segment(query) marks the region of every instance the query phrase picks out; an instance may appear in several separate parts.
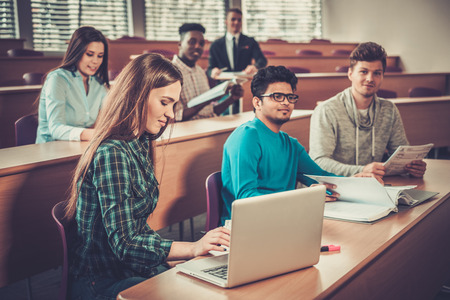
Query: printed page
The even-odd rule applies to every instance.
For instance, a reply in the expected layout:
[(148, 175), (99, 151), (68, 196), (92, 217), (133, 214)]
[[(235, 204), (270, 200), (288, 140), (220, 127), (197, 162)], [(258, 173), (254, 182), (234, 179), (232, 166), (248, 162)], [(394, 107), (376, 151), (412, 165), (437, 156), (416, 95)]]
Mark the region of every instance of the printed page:
[(389, 158), (384, 164), (386, 168), (386, 175), (397, 175), (406, 173), (405, 169), (405, 165), (409, 163), (414, 160), (422, 160), (428, 153), (435, 144), (430, 143), (425, 145), (415, 146), (399, 146), (393, 154)]
[(324, 216), (330, 218), (342, 219), (351, 221), (366, 222), (374, 221), (387, 215), (392, 211), (397, 212), (396, 202), (393, 201), (383, 186), (373, 177), (341, 177), (323, 176), (305, 175), (321, 183), (327, 183), (334, 184), (338, 187), (334, 191), (341, 195), (336, 202), (326, 202)]
[(398, 211), (395, 209), (389, 208), (377, 205), (358, 203), (339, 200), (333, 202), (325, 202), (324, 217), (329, 218), (341, 220), (353, 221), (360, 222), (372, 222), (386, 216), (393, 211)]
[(334, 184), (338, 187), (334, 191), (340, 194), (339, 199), (351, 202), (363, 203), (377, 205), (387, 207), (394, 207), (395, 205), (382, 185), (373, 177), (341, 177), (325, 176), (305, 175), (321, 183), (329, 183)]

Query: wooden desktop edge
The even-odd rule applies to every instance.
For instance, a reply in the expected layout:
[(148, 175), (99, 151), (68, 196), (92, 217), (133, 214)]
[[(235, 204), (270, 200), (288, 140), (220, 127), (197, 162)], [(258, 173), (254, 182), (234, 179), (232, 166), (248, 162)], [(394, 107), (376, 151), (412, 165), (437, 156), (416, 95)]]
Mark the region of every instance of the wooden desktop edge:
[(374, 252), (370, 254), (367, 258), (362, 261), (357, 265), (349, 272), (343, 276), (339, 279), (327, 289), (323, 291), (320, 295), (320, 299), (327, 299), (337, 293), (342, 287), (346, 285), (346, 283), (350, 282), (357, 277), (364, 271), (377, 261), (377, 258), (381, 257), (384, 253), (401, 239), (402, 239), (407, 232), (410, 232), (411, 229), (416, 226), (430, 214), (430, 213), (449, 200), (450, 196), (450, 191), (443, 196), (411, 223), (397, 233), (395, 236), (391, 238), (389, 242), (384, 244)]
[[(189, 125), (201, 122), (205, 123), (218, 120), (217, 121), (221, 123), (216, 127), (222, 127), (222, 129), (213, 129), (190, 134), (176, 136), (176, 132), (173, 137), (172, 137), (156, 142), (156, 146), (164, 146), (190, 140), (198, 139), (209, 136), (213, 136), (228, 132), (232, 132), (236, 127), (248, 120), (253, 119), (253, 112), (244, 112), (237, 116), (231, 116), (219, 117), (222, 119), (206, 119), (189, 121), (181, 123), (186, 127), (189, 127)], [(60, 164), (80, 159), (79, 158), (86, 148), (89, 142), (68, 142), (71, 143), (80, 143), (80, 149), (70, 150), (72, 154), (65, 156), (49, 157), (45, 160), (35, 160), (28, 162), (0, 168), (0, 176), (6, 176), (21, 173), (49, 165)], [(312, 112), (311, 110), (294, 110), (291, 121), (310, 117)], [(30, 145), (0, 149), (0, 153), (12, 151), (14, 150), (26, 152), (24, 147), (36, 147), (37, 143), (33, 145)], [(230, 120), (230, 125), (225, 128), (222, 126), (227, 123), (227, 120)]]

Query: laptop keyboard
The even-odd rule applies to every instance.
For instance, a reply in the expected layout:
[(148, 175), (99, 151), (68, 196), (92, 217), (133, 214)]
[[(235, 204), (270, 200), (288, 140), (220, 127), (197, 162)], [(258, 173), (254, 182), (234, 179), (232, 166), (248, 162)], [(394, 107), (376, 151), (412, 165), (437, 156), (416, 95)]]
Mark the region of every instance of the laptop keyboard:
[(226, 280), (227, 278), (227, 273), (228, 265), (221, 265), (223, 266), (219, 266), (207, 269), (201, 270), (204, 272), (209, 274)]

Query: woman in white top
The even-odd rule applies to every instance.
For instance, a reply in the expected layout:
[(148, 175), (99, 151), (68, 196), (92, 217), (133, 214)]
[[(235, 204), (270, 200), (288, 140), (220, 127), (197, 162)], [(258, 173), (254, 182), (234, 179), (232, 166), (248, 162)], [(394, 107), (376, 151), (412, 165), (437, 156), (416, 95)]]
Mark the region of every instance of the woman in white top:
[(108, 70), (108, 46), (105, 36), (93, 27), (85, 26), (78, 29), (73, 33), (61, 65), (49, 72), (46, 77), (39, 99), (39, 123), (37, 133), (36, 143), (43, 143), (56, 140), (69, 140), (73, 141), (88, 140), (92, 137), (93, 128), (102, 103), (107, 93), (109, 87)]

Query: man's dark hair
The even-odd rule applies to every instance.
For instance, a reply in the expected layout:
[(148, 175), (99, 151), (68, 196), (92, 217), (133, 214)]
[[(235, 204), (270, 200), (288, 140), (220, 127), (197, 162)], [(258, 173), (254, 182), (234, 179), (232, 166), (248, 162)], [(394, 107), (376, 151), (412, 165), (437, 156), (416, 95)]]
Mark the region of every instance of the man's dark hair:
[(242, 17), (242, 11), (238, 8), (230, 8), (229, 10), (228, 8), (226, 15), (227, 15), (231, 12), (233, 12), (241, 15)]
[(265, 93), (269, 84), (279, 82), (285, 82), (291, 85), (292, 91), (295, 92), (298, 80), (295, 74), (283, 66), (269, 66), (259, 70), (255, 75), (251, 83), (251, 90), (254, 97), (258, 97)]
[(203, 35), (206, 31), (204, 27), (200, 24), (196, 23), (185, 23), (179, 27), (180, 41), (183, 41), (184, 37), (187, 32), (194, 31), (199, 31), (203, 33)]
[(382, 62), (383, 70), (384, 73), (386, 66), (386, 59), (387, 55), (383, 47), (373, 42), (360, 43), (355, 49), (354, 49), (350, 55), (350, 68), (354, 67), (358, 61), (367, 61), (369, 62), (378, 61), (378, 60)]

